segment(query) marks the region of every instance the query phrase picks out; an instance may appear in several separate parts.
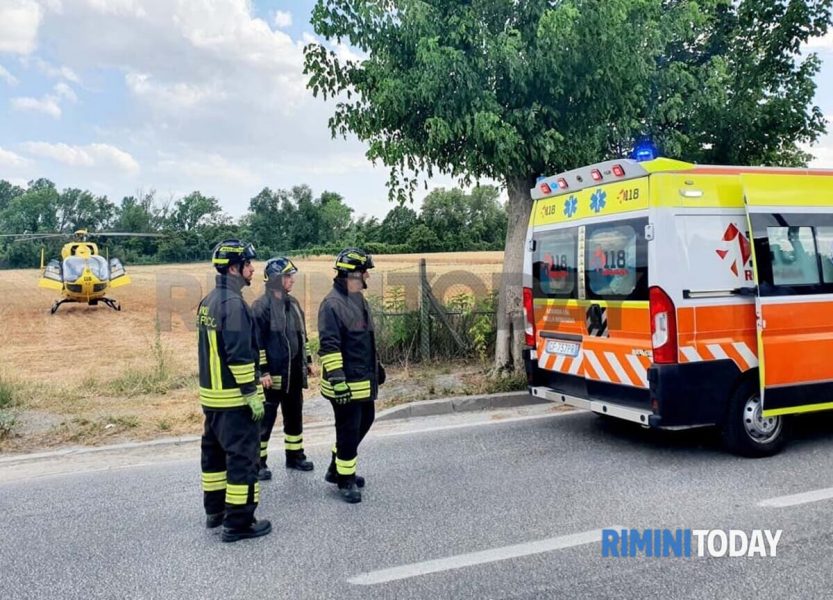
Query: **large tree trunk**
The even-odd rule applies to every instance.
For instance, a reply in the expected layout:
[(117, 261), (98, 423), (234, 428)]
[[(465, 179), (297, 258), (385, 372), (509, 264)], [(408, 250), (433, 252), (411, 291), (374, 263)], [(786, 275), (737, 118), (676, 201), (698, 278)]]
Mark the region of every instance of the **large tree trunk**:
[(497, 332), (495, 356), (495, 368), (500, 369), (512, 369), (517, 371), (523, 368), (521, 352), (524, 342), (524, 330), (522, 298), (522, 274), (526, 235), (532, 204), (530, 189), (534, 186), (535, 176), (507, 178), (508, 202), (507, 208), (508, 222), (503, 269), (497, 313)]

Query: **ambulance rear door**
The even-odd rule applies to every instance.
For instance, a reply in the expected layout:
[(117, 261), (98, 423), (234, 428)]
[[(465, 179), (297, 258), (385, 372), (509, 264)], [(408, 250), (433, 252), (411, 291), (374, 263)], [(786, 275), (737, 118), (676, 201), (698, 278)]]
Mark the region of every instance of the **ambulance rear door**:
[[(647, 241), (649, 178), (644, 176), (628, 180), (605, 182), (537, 201), (534, 217), (532, 266), (538, 361), (539, 368), (562, 376), (556, 381), (560, 390), (582, 397), (616, 398), (627, 404), (630, 389), (635, 391), (634, 404), (647, 405), (647, 368), (652, 364), (648, 308)], [(589, 167), (584, 181), (592, 180)]]
[(753, 239), (753, 260), (756, 282), (756, 312), (760, 383), (764, 418), (833, 408), (833, 262), (833, 173), (813, 172), (806, 174), (770, 172), (741, 175), (749, 226)]

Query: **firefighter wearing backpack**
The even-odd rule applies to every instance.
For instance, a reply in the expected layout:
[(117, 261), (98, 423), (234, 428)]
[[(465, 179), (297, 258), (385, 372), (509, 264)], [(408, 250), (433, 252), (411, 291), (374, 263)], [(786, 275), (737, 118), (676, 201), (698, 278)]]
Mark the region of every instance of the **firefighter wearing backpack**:
[(250, 284), (253, 274), (251, 262), (255, 257), (254, 247), (235, 239), (222, 241), (213, 250), (212, 263), (217, 271), (216, 286), (200, 303), (197, 311), (199, 371), (199, 395), (205, 418), (201, 447), (202, 485), (207, 528), (214, 528), (223, 524), (222, 541), (229, 542), (266, 535), (272, 530), (269, 520), (255, 520), (254, 513), (259, 500), (258, 465), (259, 423), (264, 413), (263, 397), (255, 382), (258, 356), (252, 313), (242, 296), (242, 289)]
[(313, 464), (304, 454), (302, 427), (303, 390), (308, 387), (308, 376), (312, 374), (312, 360), (308, 348), (304, 314), (297, 300), (290, 294), (298, 270), (289, 258), (281, 257), (269, 259), (264, 270), (265, 293), (253, 303), (261, 370), (261, 381), (265, 394), (265, 415), (261, 425), (259, 480), (271, 480), (272, 474), (267, 464), (269, 443), (279, 406), (283, 417), (285, 464), (287, 468), (308, 471), (313, 470)]
[(368, 270), (374, 267), (372, 257), (360, 249), (347, 248), (338, 255), (335, 264), (336, 275), (332, 289), (319, 306), (318, 321), (320, 348), (319, 353), (323, 370), (321, 381), (321, 394), (331, 402), (335, 418), (336, 440), (331, 463), (325, 477), (326, 481), (338, 484), (340, 494), (347, 503), (360, 503), (364, 478), (357, 476), (357, 456), (359, 444), (370, 429), (375, 416), (374, 402), (378, 393), (378, 386), (385, 382), (385, 371), (378, 358), (371, 312), (362, 290), (367, 288)]

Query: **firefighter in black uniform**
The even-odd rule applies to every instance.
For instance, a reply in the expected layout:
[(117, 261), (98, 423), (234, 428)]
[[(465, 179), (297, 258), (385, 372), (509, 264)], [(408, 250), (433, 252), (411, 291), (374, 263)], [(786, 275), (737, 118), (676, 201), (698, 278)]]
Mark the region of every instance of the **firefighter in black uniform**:
[(264, 413), (263, 396), (256, 383), (258, 354), (252, 314), (242, 295), (242, 288), (250, 285), (253, 274), (251, 260), (255, 258), (254, 248), (235, 239), (222, 241), (214, 249), (212, 263), (218, 272), (215, 288), (199, 304), (197, 318), (199, 337), (199, 395), (205, 418), (204, 432), (202, 438), (202, 484), (207, 528), (213, 528), (223, 524), (222, 541), (229, 542), (266, 535), (272, 530), (269, 520), (255, 520), (254, 514), (259, 498), (258, 467), (259, 423)]
[(367, 288), (368, 270), (374, 267), (372, 257), (359, 248), (349, 248), (342, 251), (336, 259), (335, 267), (336, 273), (333, 288), (320, 305), (318, 317), (320, 348), (319, 352), (322, 365), (321, 394), (332, 403), (335, 418), (336, 440), (331, 463), (325, 477), (326, 481), (338, 484), (340, 494), (347, 503), (361, 502), (360, 488), (364, 487), (364, 478), (356, 476), (358, 446), (372, 425), (375, 416), (374, 403), (378, 393), (378, 386), (385, 382), (385, 371), (378, 358), (371, 312), (368, 304), (361, 291)]
[(304, 313), (296, 299), (290, 295), (298, 270), (290, 259), (281, 257), (269, 259), (264, 270), (265, 293), (252, 304), (255, 319), (258, 346), (260, 350), (261, 381), (266, 398), (264, 419), (261, 424), (259, 480), (271, 480), (272, 474), (267, 465), (269, 442), (279, 406), (283, 416), (284, 442), (287, 468), (308, 471), (313, 470), (313, 464), (304, 454), (302, 431), (303, 389), (308, 388), (308, 376), (312, 374), (312, 359), (308, 350)]

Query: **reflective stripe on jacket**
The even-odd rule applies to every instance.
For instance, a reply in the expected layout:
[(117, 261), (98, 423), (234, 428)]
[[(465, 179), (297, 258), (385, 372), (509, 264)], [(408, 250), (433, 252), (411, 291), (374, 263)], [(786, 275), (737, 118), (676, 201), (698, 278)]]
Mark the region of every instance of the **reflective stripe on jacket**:
[(333, 288), (320, 305), (318, 316), (318, 323), (320, 347), (319, 352), (323, 369), (321, 383), (321, 393), (327, 398), (333, 399), (332, 384), (329, 380), (330, 373), (338, 369), (342, 369), (354, 400), (375, 400), (378, 392), (377, 375), (378, 360), (375, 342), (375, 335), (371, 312), (368, 304), (362, 293), (347, 294), (346, 280), (336, 278)]
[(245, 397), (257, 391), (257, 370), (258, 355), (252, 314), (241, 294), (242, 278), (217, 274), (215, 288), (200, 302), (197, 313), (200, 401), (203, 407), (211, 409), (227, 409), (246, 405)]

